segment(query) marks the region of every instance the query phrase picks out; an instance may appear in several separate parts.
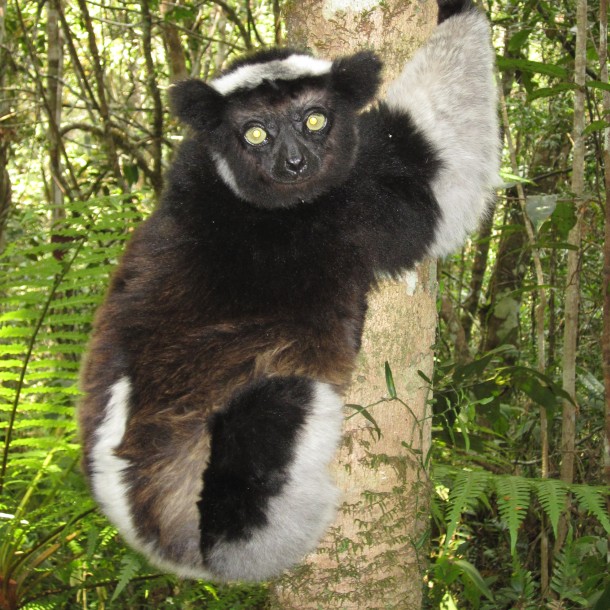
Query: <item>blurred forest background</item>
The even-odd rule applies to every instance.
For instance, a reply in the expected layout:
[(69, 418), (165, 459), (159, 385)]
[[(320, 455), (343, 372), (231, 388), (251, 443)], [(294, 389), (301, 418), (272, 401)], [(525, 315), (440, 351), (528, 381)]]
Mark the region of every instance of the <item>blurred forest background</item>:
[[(609, 536), (610, 432), (610, 260), (610, 183), (607, 0), (486, 0), (484, 6), (493, 21), (499, 68), (505, 148), (504, 181), (495, 214), (460, 254), (439, 264), (437, 364), (433, 384), (432, 514), (428, 539), (427, 608), (466, 609), (610, 608)], [(0, 609), (35, 608), (266, 608), (267, 586), (216, 587), (204, 582), (181, 582), (155, 571), (124, 545), (112, 527), (96, 512), (81, 475), (74, 411), (78, 396), (78, 371), (95, 309), (103, 296), (111, 272), (133, 228), (150, 213), (162, 188), (164, 171), (182, 132), (168, 113), (166, 92), (170, 82), (189, 76), (211, 77), (238, 53), (284, 41), (280, 0), (141, 1), (115, 0), (0, 0), (0, 541)]]

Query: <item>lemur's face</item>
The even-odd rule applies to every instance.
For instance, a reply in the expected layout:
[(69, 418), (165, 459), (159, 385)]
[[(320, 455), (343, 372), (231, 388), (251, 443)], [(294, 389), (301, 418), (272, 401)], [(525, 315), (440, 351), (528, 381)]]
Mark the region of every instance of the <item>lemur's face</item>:
[(174, 86), (170, 92), (175, 114), (201, 136), (198, 141), (208, 150), (220, 178), (239, 198), (259, 207), (271, 209), (293, 206), (310, 201), (344, 182), (352, 169), (358, 150), (357, 114), (374, 96), (379, 83), (381, 65), (376, 56), (366, 50), (331, 62), (288, 51), (270, 51), (264, 60), (238, 62), (210, 85), (196, 79), (186, 80)]
[(237, 137), (245, 152), (252, 160), (264, 177), (277, 183), (295, 185), (309, 180), (319, 172), (324, 159), (328, 137), (332, 130), (332, 112), (323, 96), (306, 95), (297, 100), (284, 100), (278, 107), (272, 108), (262, 103), (256, 108), (250, 108), (235, 112), (233, 119)]
[(225, 117), (226, 138), (215, 159), (222, 177), (238, 195), (256, 205), (270, 208), (285, 207), (308, 201), (344, 181), (352, 167), (357, 149), (357, 137), (355, 115), (344, 107), (339, 107), (326, 90), (307, 88), (293, 95), (282, 95), (278, 87), (273, 93), (258, 91), (229, 105)]

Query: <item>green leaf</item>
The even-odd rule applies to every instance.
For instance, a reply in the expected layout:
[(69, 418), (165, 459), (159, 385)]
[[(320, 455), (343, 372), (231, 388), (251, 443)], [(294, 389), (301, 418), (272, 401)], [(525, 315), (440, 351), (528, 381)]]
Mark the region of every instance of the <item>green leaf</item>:
[(591, 88), (603, 90), (610, 91), (610, 83), (599, 81), (595, 81), (591, 80), (586, 82), (586, 86)]
[(445, 541), (445, 547), (448, 547), (458, 526), (461, 515), (464, 511), (474, 508), (486, 493), (490, 477), (489, 473), (478, 470), (473, 471), (462, 471), (458, 472), (452, 484), (447, 507), (447, 529)]
[(488, 598), (491, 602), (495, 601), (493, 594), (483, 579), (480, 573), (474, 565), (467, 561), (462, 559), (458, 559), (453, 562), (460, 570), (469, 579), (482, 595)]
[(112, 602), (116, 600), (120, 594), (137, 573), (141, 566), (138, 556), (134, 554), (130, 554), (122, 558), (121, 565), (121, 569), (119, 579), (110, 601)]
[(357, 412), (348, 416), (347, 419), (349, 419), (356, 414), (360, 414), (368, 421), (372, 424), (378, 439), (380, 439), (382, 435), (381, 430), (378, 425), (376, 421), (370, 413), (368, 409), (370, 407), (364, 407), (360, 405), (354, 404), (346, 404), (345, 407), (350, 408)]
[(538, 99), (552, 97), (577, 88), (577, 86), (573, 83), (562, 83), (553, 87), (545, 88), (541, 87), (534, 90), (528, 94), (528, 101), (532, 101)]
[(551, 217), (553, 224), (559, 232), (560, 236), (563, 240), (566, 240), (570, 231), (576, 223), (576, 211), (573, 202), (562, 201), (558, 201), (556, 208)]
[(506, 183), (504, 187), (505, 188), (513, 187), (514, 183), (518, 183), (534, 185), (535, 184), (533, 181), (505, 171), (501, 171), (500, 174), (502, 180)]
[(530, 494), (530, 482), (525, 478), (514, 476), (502, 476), (494, 478), (496, 489), (498, 507), (501, 519), (505, 523), (509, 530), (511, 545), (511, 554), (515, 554), (519, 527), (525, 518), (529, 506)]
[(610, 607), (610, 584), (608, 584), (603, 592), (596, 602), (592, 609), (593, 610), (608, 610)]
[(587, 135), (593, 132), (598, 131), (602, 131), (610, 127), (610, 123), (607, 122), (607, 121), (601, 120), (591, 122), (583, 131), (583, 135)]
[(553, 528), (555, 538), (557, 535), (557, 529), (559, 518), (565, 507), (565, 503), (567, 492), (566, 486), (561, 481), (554, 479), (545, 479), (541, 480), (533, 480), (532, 484), (542, 507), (546, 514)]
[(507, 47), (509, 51), (514, 52), (518, 51), (527, 41), (531, 32), (531, 29), (521, 29), (512, 35), (508, 43)]
[(433, 382), (430, 380), (424, 372), (418, 369), (417, 372), (418, 376), (422, 378), (424, 381), (430, 385), (432, 385)]
[(596, 487), (588, 485), (572, 485), (570, 488), (574, 494), (578, 499), (581, 508), (595, 516), (609, 535), (610, 533), (610, 519), (606, 507), (606, 499), (610, 491), (608, 488), (600, 487)]
[(568, 81), (569, 75), (567, 70), (559, 65), (534, 61), (530, 60), (497, 56), (497, 63), (500, 70), (517, 70), (529, 73), (543, 74), (548, 76), (555, 77)]
[(385, 378), (389, 396), (393, 399), (397, 398), (397, 395), (393, 378), (392, 372), (388, 360), (385, 363)]
[(545, 220), (551, 216), (555, 209), (557, 204), (558, 196), (555, 194), (550, 195), (546, 194), (538, 194), (534, 195), (528, 195), (526, 199), (526, 212), (532, 223), (537, 229)]

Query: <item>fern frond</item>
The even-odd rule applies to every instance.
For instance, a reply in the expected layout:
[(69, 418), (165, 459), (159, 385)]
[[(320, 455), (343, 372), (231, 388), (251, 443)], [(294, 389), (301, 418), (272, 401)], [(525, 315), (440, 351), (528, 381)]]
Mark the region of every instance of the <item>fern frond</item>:
[(582, 594), (582, 563), (586, 550), (586, 546), (581, 543), (583, 539), (574, 542), (572, 532), (569, 532), (568, 537), (558, 557), (555, 559), (551, 581), (551, 588), (557, 595), (560, 600), (567, 599), (576, 602), (582, 607), (588, 607), (589, 605), (586, 598)]
[(122, 558), (120, 575), (115, 589), (111, 598), (111, 604), (117, 598), (126, 586), (133, 578), (137, 573), (141, 566), (141, 561), (137, 555), (130, 553)]
[(501, 476), (494, 477), (496, 489), (498, 507), (501, 519), (505, 523), (509, 530), (511, 545), (511, 553), (515, 553), (519, 528), (525, 517), (529, 506), (530, 496), (530, 481), (522, 477), (512, 476)]
[(544, 479), (540, 480), (531, 480), (531, 484), (541, 505), (549, 520), (552, 526), (555, 537), (557, 537), (557, 530), (559, 518), (565, 506), (565, 502), (567, 493), (567, 489), (564, 483), (555, 479)]
[(451, 487), (446, 514), (447, 531), (445, 543), (445, 547), (449, 544), (458, 526), (461, 515), (464, 511), (474, 509), (486, 494), (490, 478), (490, 474), (485, 471), (478, 471), (461, 471), (457, 473)]
[(142, 216), (136, 208), (137, 198), (130, 194), (128, 203), (124, 197), (99, 198), (85, 202), (70, 202), (61, 210), (66, 212), (60, 226), (53, 227), (53, 233), (66, 239), (61, 243), (49, 240), (47, 231), (37, 227), (31, 232), (24, 232), (7, 247), (0, 257), (1, 293), (0, 341), (2, 345), (1, 380), (9, 382), (0, 387), (0, 411), (4, 438), (0, 469), (0, 487), (28, 467), (35, 473), (50, 447), (60, 447), (62, 452), (74, 452), (76, 447), (69, 442), (74, 436), (74, 406), (79, 395), (77, 384), (77, 370), (89, 336), (94, 311), (103, 299), (109, 277), (129, 235), (128, 227)]
[(572, 485), (571, 490), (577, 498), (580, 506), (583, 510), (588, 512), (595, 516), (604, 528), (607, 534), (610, 534), (610, 519), (606, 507), (606, 502), (609, 492), (608, 487), (597, 487), (589, 485)]

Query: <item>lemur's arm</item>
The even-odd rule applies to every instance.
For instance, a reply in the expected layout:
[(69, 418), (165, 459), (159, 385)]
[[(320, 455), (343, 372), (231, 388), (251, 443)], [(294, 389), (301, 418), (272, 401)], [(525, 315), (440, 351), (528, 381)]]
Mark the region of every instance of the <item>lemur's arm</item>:
[(391, 84), (385, 101), (391, 110), (407, 112), (416, 128), (432, 146), (441, 165), (430, 180), (430, 188), (440, 208), (440, 216), (437, 220), (433, 238), (427, 252), (431, 256), (443, 256), (460, 247), (468, 233), (474, 230), (489, 208), (492, 191), (498, 180), (500, 143), (497, 113), (497, 93), (494, 75), (494, 53), (491, 41), (489, 21), (482, 12), (474, 8), (469, 0), (439, 0), (439, 25), (427, 42), (406, 65), (399, 77)]

